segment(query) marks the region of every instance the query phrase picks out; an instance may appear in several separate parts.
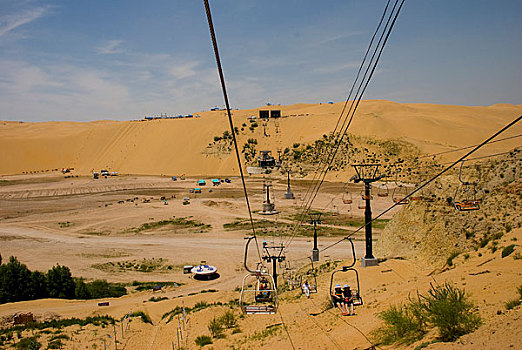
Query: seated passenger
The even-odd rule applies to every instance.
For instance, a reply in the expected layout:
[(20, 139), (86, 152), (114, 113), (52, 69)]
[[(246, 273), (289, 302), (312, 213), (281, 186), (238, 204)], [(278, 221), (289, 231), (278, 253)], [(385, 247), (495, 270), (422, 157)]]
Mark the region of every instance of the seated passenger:
[(306, 298), (310, 298), (310, 286), (308, 282), (309, 281), (305, 281), (303, 285), (302, 286), (303, 293), (308, 297)]
[(336, 284), (332, 297), (334, 304), (339, 308), (343, 315), (347, 315), (347, 310), (343, 297), (343, 292), (340, 284)]
[(345, 284), (343, 287), (342, 294), (343, 292), (343, 298), (345, 302), (346, 308), (346, 314), (349, 315), (355, 315), (354, 310), (354, 305), (353, 301), (352, 292), (349, 285)]

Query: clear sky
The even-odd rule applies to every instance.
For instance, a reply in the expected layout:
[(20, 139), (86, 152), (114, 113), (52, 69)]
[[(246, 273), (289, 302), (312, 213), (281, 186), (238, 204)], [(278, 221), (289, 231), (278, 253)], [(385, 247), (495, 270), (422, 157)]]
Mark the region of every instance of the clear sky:
[[(135, 119), (161, 113), (175, 114), (196, 112), (223, 104), (202, 0), (90, 0), (86, 1), (0, 0), (0, 120), (48, 121), (59, 120)], [(386, 0), (335, 0), (325, 1), (293, 0), (210, 0), (231, 102), (234, 108), (254, 108), (269, 102), (285, 104), (343, 101), (385, 4)], [(365, 99), (387, 99), (399, 102), (421, 102), (469, 105), (488, 105), (498, 103), (522, 104), (522, 0), (407, 0), (382, 57), (378, 70), (365, 95)]]

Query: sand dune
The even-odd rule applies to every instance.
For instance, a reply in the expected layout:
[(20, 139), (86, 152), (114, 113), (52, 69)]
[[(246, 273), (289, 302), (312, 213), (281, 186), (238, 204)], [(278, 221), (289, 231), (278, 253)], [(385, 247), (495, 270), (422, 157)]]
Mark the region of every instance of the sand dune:
[[(229, 128), (224, 111), (200, 112), (201, 117), (192, 119), (141, 121), (52, 122), (34, 123), (0, 122), (0, 174), (19, 174), (25, 172), (49, 170), (72, 166), (77, 174), (90, 174), (93, 170), (105, 168), (123, 173), (162, 175), (178, 174), (197, 175), (220, 175), (237, 174), (237, 168), (233, 153), (222, 153), (208, 152), (207, 145)], [(477, 143), (522, 113), (522, 105), (499, 104), (486, 107), (472, 107), (425, 104), (401, 104), (388, 101), (370, 100), (362, 102), (348, 132), (361, 135), (374, 135), (379, 138), (402, 138), (418, 146), (425, 152), (434, 152)], [(259, 142), (258, 149), (269, 149), (275, 152), (277, 148), (290, 146), (294, 143), (308, 143), (333, 130), (343, 103), (329, 104), (302, 104), (268, 107), (272, 109), (281, 109), (284, 117), (279, 122), (281, 133), (275, 134), (275, 121), (270, 121), (267, 126), (268, 137), (264, 137), (262, 124), (251, 133), (247, 116), (258, 114), (258, 109), (234, 111), (234, 122), (240, 129), (243, 123), (248, 125), (239, 136), (239, 144), (243, 145), (248, 138), (256, 138)], [(484, 152), (491, 153), (510, 149), (520, 144), (519, 138), (489, 146)], [(522, 126), (516, 126), (507, 135), (522, 134)]]

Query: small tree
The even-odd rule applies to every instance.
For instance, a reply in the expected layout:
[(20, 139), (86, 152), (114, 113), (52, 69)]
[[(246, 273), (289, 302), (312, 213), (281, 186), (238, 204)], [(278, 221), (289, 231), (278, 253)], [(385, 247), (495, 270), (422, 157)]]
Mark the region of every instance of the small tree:
[(79, 278), (76, 280), (75, 287), (75, 295), (76, 299), (91, 299), (92, 297), (83, 279), (84, 278)]
[(45, 274), (38, 271), (33, 271), (31, 274), (30, 286), (29, 291), (30, 289), (30, 294), (29, 299), (39, 299), (48, 297), (47, 284)]
[(28, 300), (30, 296), (30, 291), (31, 273), (25, 264), (20, 263), (14, 256), (11, 256), (8, 263), (0, 266), (0, 303), (13, 302), (24, 300)]
[(65, 266), (61, 266), (58, 264), (50, 269), (47, 273), (46, 277), (47, 281), (47, 285), (50, 297), (57, 298), (64, 298), (71, 299), (75, 297), (75, 284), (73, 279), (69, 268)]

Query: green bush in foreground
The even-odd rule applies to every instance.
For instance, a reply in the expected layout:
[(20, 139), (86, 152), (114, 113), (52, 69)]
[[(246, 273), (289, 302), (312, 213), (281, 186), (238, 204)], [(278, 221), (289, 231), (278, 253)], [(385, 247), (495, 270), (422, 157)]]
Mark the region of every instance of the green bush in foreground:
[(422, 338), (426, 332), (426, 321), (424, 313), (421, 311), (419, 302), (414, 302), (410, 301), (410, 304), (393, 306), (379, 314), (379, 318), (383, 320), (385, 324), (382, 328), (378, 329), (375, 334), (378, 340), (382, 343), (387, 345), (395, 343), (401, 343), (410, 344)]
[(211, 337), (204, 335), (200, 336), (198, 336), (195, 340), (196, 345), (200, 346), (201, 347), (208, 345), (213, 343)]
[(409, 344), (422, 338), (429, 328), (438, 328), (439, 340), (444, 341), (453, 341), (463, 335), (471, 332), (480, 326), (482, 322), (480, 317), (474, 309), (474, 305), (468, 298), (465, 291), (446, 282), (443, 286), (431, 286), (427, 296), (419, 295), (414, 299), (410, 299), (408, 303), (404, 305), (393, 306), (378, 315), (384, 321), (384, 325), (375, 331), (374, 335), (378, 341), (384, 344), (403, 343)]
[(38, 339), (34, 336), (35, 337), (24, 338), (19, 341), (15, 346), (17, 350), (36, 350), (40, 349), (41, 345), (37, 340)]
[(428, 296), (422, 298), (424, 299), (423, 308), (427, 313), (429, 322), (438, 328), (441, 341), (453, 341), (463, 335), (471, 332), (480, 326), (482, 322), (480, 316), (475, 312), (473, 303), (467, 297), (465, 291), (446, 282), (444, 285), (435, 287), (432, 285)]

